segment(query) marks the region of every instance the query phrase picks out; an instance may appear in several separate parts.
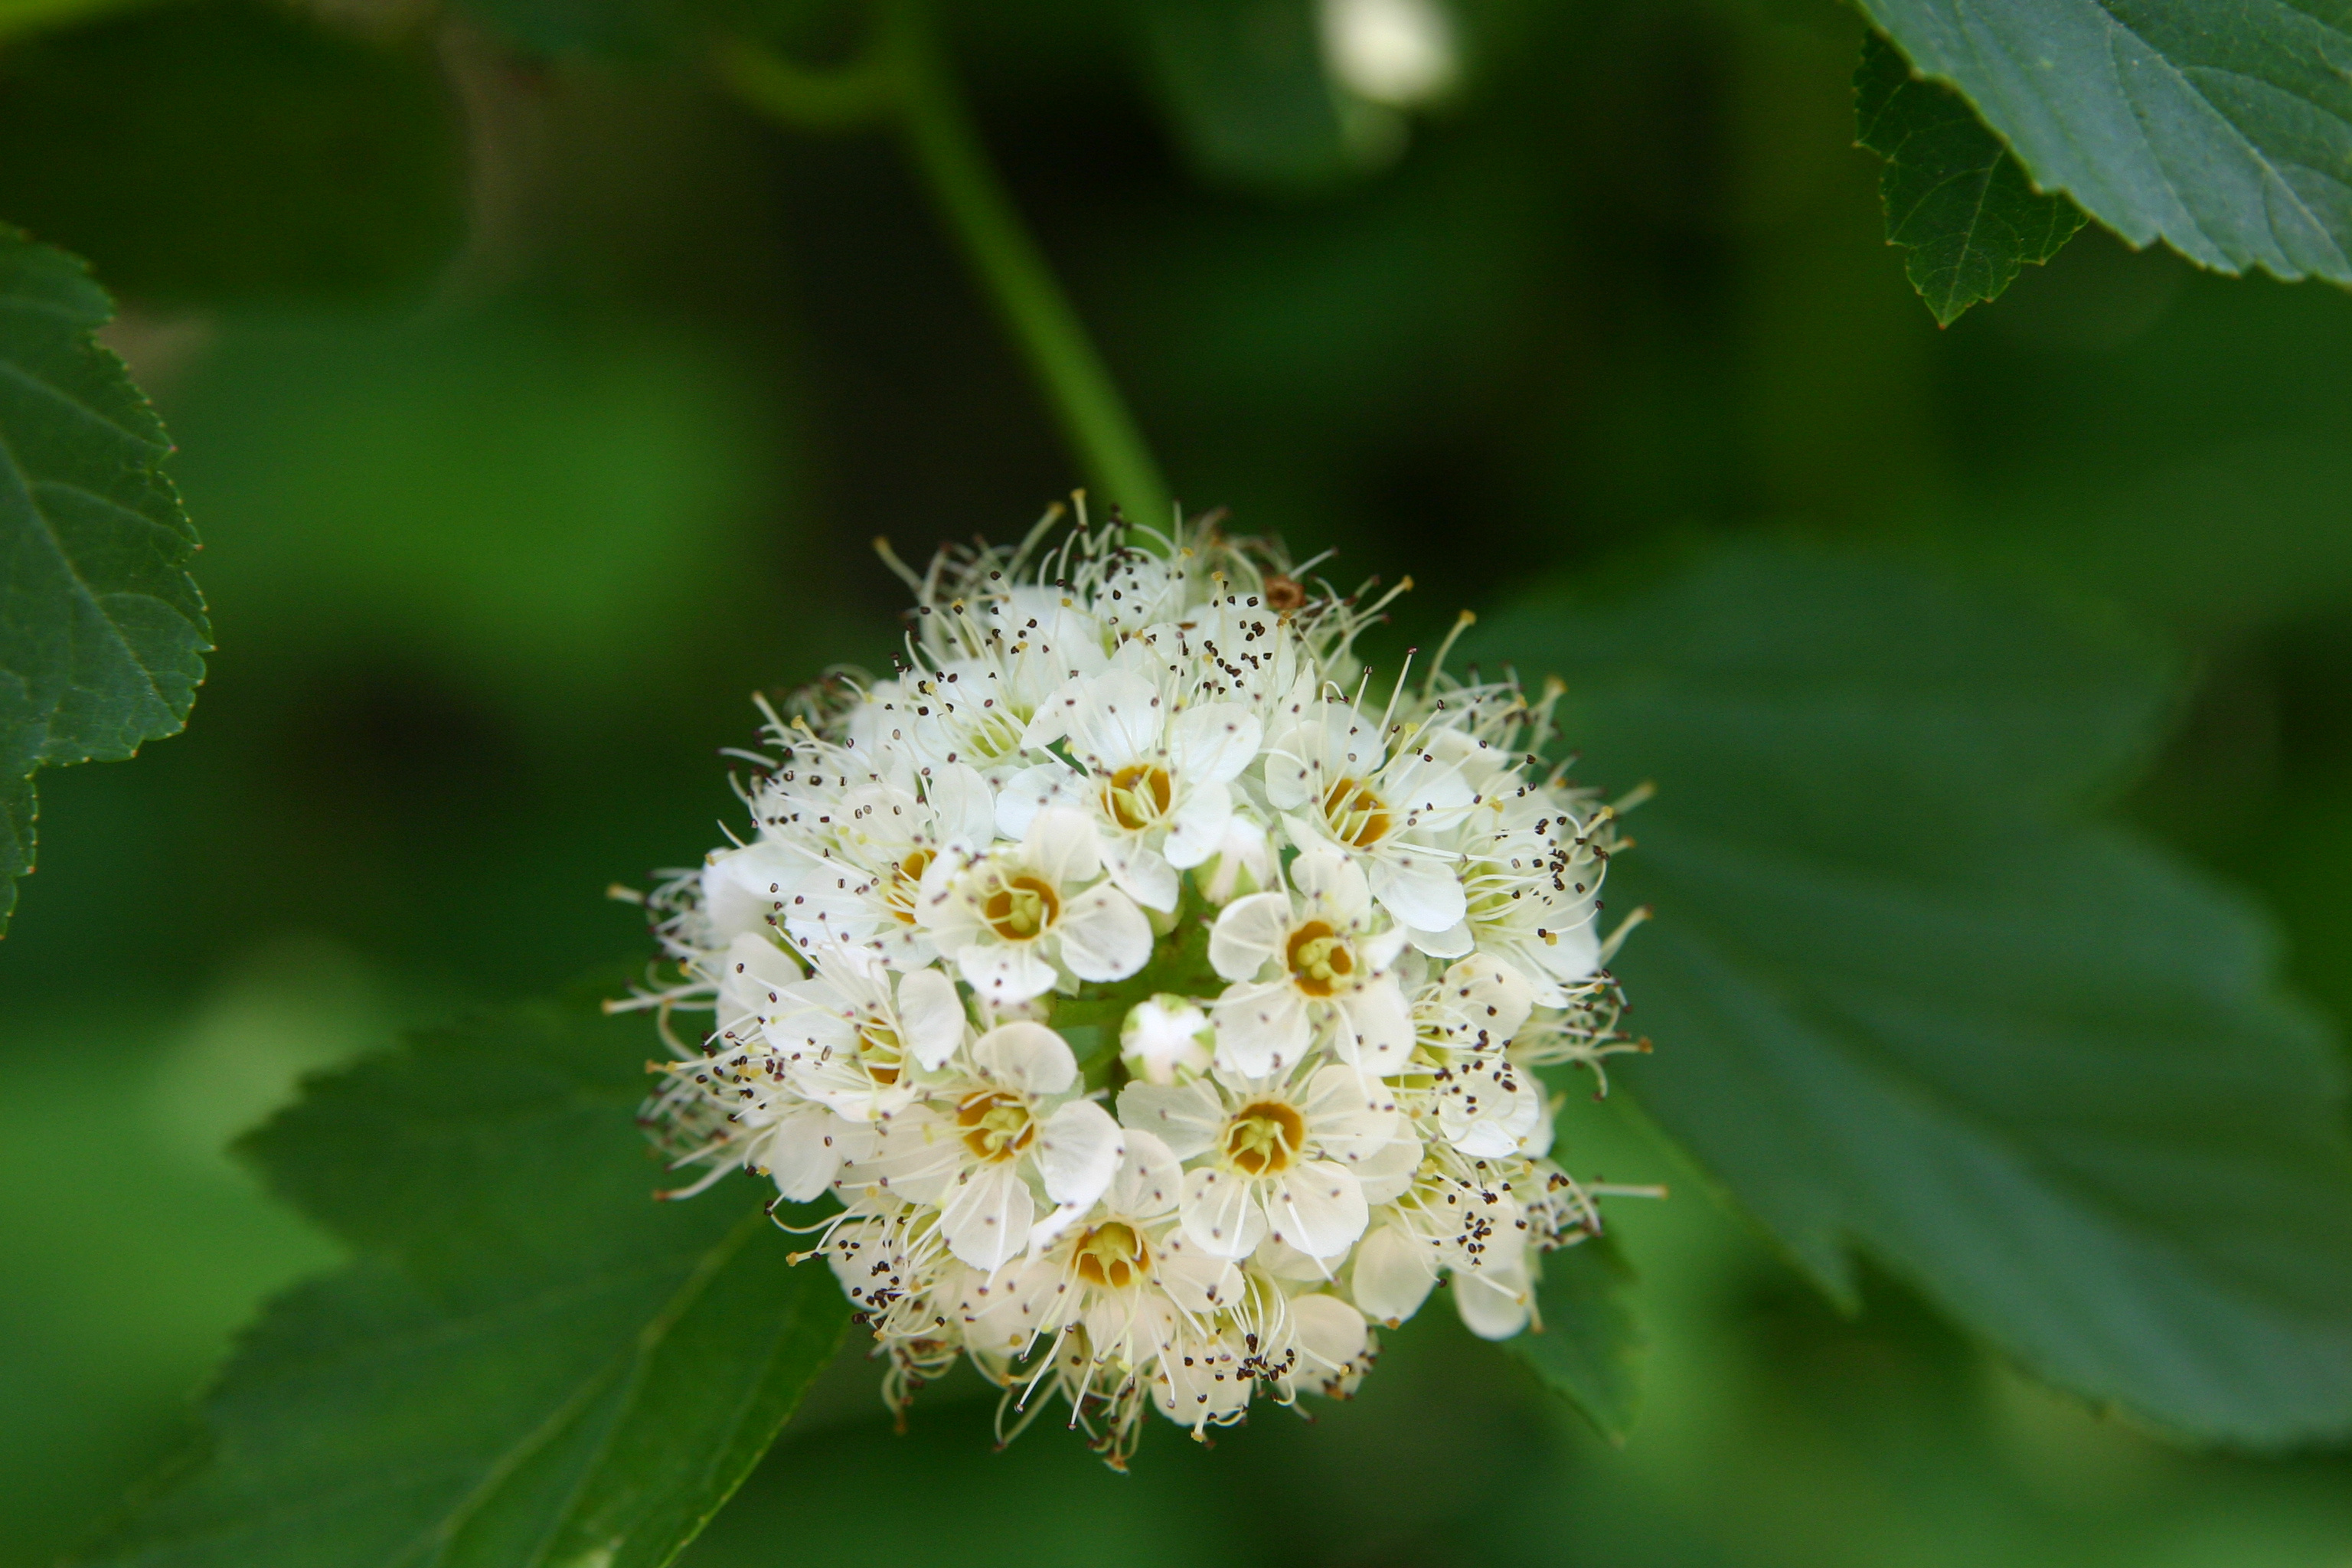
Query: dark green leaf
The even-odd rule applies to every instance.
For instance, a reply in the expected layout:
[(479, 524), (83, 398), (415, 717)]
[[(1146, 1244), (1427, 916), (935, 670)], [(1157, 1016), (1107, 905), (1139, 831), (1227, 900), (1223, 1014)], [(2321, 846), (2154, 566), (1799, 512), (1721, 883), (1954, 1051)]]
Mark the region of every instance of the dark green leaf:
[(1609, 1441), (1622, 1445), (1632, 1429), (1639, 1401), (1639, 1363), (1643, 1340), (1625, 1296), (1632, 1280), (1631, 1271), (1612, 1242), (1601, 1237), (1542, 1256), (1542, 1277), (1537, 1289), (1537, 1312), (1542, 1327), (1505, 1342), (1506, 1346), (1528, 1363), (1546, 1384), (1573, 1404)]
[(1858, 142), (1886, 161), (1879, 187), (1890, 243), (1907, 248), (1906, 275), (1940, 324), (1948, 325), (1973, 304), (1999, 297), (2023, 265), (2045, 263), (2082, 226), (2085, 216), (2067, 199), (2036, 192), (2015, 157), (1951, 89), (1914, 76), (1899, 51), (1876, 33), (1866, 34), (1855, 80)]
[(610, 1020), (581, 1003), (516, 1009), (415, 1042), (327, 1079), (244, 1144), (278, 1192), (354, 1248), (353, 1266), (280, 1297), (249, 1332), (205, 1403), (208, 1447), (88, 1561), (152, 1568), (560, 1564), (654, 1568), (669, 1561), (737, 1487), (837, 1344), (847, 1311), (823, 1266), (789, 1267), (792, 1240), (770, 1225), (748, 1178), (733, 1177), (696, 1199), (662, 1205), (635, 1121), (652, 1027), (641, 1015)]
[(149, 300), (213, 303), (257, 298), (336, 296), (423, 284), (457, 248), (465, 229), (464, 166), (453, 104), (427, 48), (380, 45), (327, 28), (284, 5), (247, 0), (216, 0), (142, 11), (38, 39), (0, 61), (0, 214), (86, 256), (116, 290)]
[(721, 29), (769, 21), (793, 7), (761, 0), (463, 0), (464, 7), (522, 48), (551, 56), (577, 55), (623, 60), (653, 61), (687, 57)]
[(110, 302), (78, 260), (0, 226), (0, 794), (5, 794), (5, 836), (0, 846), (0, 922), (13, 901), (15, 879), (31, 865), (32, 775), (39, 766), (130, 757), (141, 743), (181, 729), (202, 676), (207, 633), (201, 598), (187, 569), (196, 539), (160, 465), (171, 447), (163, 427), (118, 361), (92, 335), (111, 315)]
[(2084, 807), (2150, 746), (2168, 689), (2164, 664), (2120, 636), (1885, 565), (1793, 552), (1728, 551), (1640, 598), (1602, 609), (1549, 603), (1501, 617), (1483, 644), (1570, 682), (1564, 725), (1595, 779), (1659, 784), (1609, 882), (1612, 915), (1648, 900), (1658, 917), (1627, 946), (1619, 967), (1658, 1051), (1624, 1075), (1655, 1116), (1719, 1174), (1827, 1289), (1853, 1300), (1852, 1245), (1864, 1246), (2052, 1383), (2190, 1435), (2262, 1445), (2352, 1432), (2352, 1179), (2340, 1063), (2322, 1032), (2278, 990), (2275, 940), (2256, 911), (2145, 842), (2081, 820)]
[(2265, 0), (1864, 0), (1863, 9), (1923, 73), (1954, 84), (2014, 151), (2042, 190), (2063, 193), (2137, 246), (2159, 238), (2200, 264), (2232, 273), (2258, 267), (2285, 279), (2311, 276), (2352, 282), (2352, 29), (2343, 10)]

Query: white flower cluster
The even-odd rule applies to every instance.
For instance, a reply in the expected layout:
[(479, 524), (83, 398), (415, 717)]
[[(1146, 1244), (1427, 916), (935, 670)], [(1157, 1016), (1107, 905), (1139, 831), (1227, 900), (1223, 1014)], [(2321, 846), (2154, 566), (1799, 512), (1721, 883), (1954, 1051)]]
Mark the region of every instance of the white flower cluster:
[(1384, 605), (1307, 586), (1272, 547), (1197, 525), (1171, 536), (1079, 524), (1048, 549), (1052, 512), (1021, 546), (943, 552), (919, 578), (906, 656), (890, 679), (836, 675), (775, 716), (746, 796), (758, 831), (656, 895), (660, 933), (686, 979), (646, 1003), (716, 1005), (716, 1028), (671, 1064), (647, 1119), (677, 1164), (763, 1173), (790, 1202), (838, 1197), (815, 1245), (878, 1342), (893, 1405), (966, 1355), (1002, 1387), (1015, 1428), (1055, 1393), (1114, 1464), (1130, 1453), (1148, 1404), (1198, 1434), (1242, 1417), (1254, 1394), (1348, 1394), (1372, 1360), (1374, 1328), (1410, 1318), (1443, 1279), (1468, 1327), (1491, 1339), (1528, 1328), (1539, 1254), (1598, 1232), (1594, 1196), (1551, 1161), (1552, 1106), (1533, 1069), (1627, 1050), (1595, 915), (1614, 833), (1612, 810), (1538, 769), (1551, 699), (1433, 673), (1373, 702), (1352, 644)]

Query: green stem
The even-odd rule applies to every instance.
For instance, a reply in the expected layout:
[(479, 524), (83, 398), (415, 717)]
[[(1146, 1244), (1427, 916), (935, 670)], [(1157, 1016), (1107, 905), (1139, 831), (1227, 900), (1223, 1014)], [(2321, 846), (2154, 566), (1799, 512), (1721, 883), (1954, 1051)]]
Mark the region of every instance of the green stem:
[(720, 57), (720, 73), (741, 99), (782, 122), (806, 129), (838, 129), (889, 119), (903, 139), (908, 153), (938, 211), (1034, 375), (1068, 445), (1105, 499), (1158, 528), (1175, 515), (1171, 494), (1122, 397), (990, 160), (919, 0), (887, 0), (879, 36), (866, 62), (833, 72), (810, 72), (755, 46), (735, 45)]

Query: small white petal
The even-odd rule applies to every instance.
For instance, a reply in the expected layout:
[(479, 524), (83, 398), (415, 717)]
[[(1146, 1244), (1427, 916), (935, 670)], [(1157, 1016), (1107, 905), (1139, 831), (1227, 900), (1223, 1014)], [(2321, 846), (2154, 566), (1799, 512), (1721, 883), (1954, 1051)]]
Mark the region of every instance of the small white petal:
[(1531, 1291), (1523, 1266), (1516, 1268), (1486, 1268), (1454, 1271), (1452, 1284), (1457, 1310), (1465, 1326), (1475, 1335), (1491, 1341), (1509, 1338), (1519, 1332), (1528, 1323)]
[(980, 1165), (949, 1193), (940, 1218), (940, 1231), (955, 1257), (976, 1268), (992, 1272), (1024, 1251), (1034, 1215), (1034, 1202), (1010, 1160)]
[(1202, 1168), (1187, 1173), (1181, 1206), (1183, 1233), (1212, 1256), (1236, 1259), (1247, 1258), (1266, 1234), (1266, 1220), (1258, 1202), (1254, 1184), (1234, 1173)]
[(1230, 986), (1211, 1009), (1216, 1026), (1215, 1059), (1221, 1067), (1248, 1078), (1262, 1078), (1300, 1061), (1313, 1039), (1314, 1031), (1304, 997), (1286, 980)]
[(1271, 1184), (1264, 1200), (1273, 1234), (1312, 1258), (1337, 1259), (1364, 1231), (1369, 1213), (1359, 1181), (1348, 1168), (1332, 1161), (1312, 1161), (1285, 1173)]
[(1097, 834), (1092, 818), (1083, 811), (1068, 805), (1050, 805), (1040, 809), (1024, 832), (1021, 854), (1023, 861), (1040, 876), (1057, 886), (1086, 883), (1097, 876), (1100, 867)]
[(1066, 1040), (1055, 1031), (1034, 1021), (1016, 1020), (991, 1029), (974, 1045), (971, 1058), (982, 1075), (993, 1083), (1027, 1094), (1048, 1095), (1061, 1093), (1073, 1086), (1077, 1077), (1076, 1060)]
[(923, 1068), (934, 1070), (944, 1065), (962, 1041), (967, 1025), (962, 1005), (952, 980), (942, 971), (928, 968), (908, 973), (900, 983), (898, 994), (898, 1010), (905, 1043)]
[(1223, 1128), (1227, 1113), (1215, 1090), (1201, 1081), (1166, 1087), (1141, 1082), (1129, 1082), (1118, 1096), (1118, 1119), (1133, 1134), (1145, 1131), (1163, 1141), (1175, 1160), (1188, 1160), (1214, 1146)]
[(1038, 1128), (1037, 1160), (1046, 1194), (1059, 1205), (1082, 1212), (1095, 1203), (1109, 1186), (1125, 1152), (1123, 1131), (1101, 1104), (1081, 1099), (1061, 1106)]
[(1370, 881), (1373, 895), (1406, 927), (1442, 931), (1465, 920), (1467, 900), (1454, 863), (1423, 847), (1402, 847), (1372, 860)]
[(1181, 1199), (1183, 1172), (1169, 1145), (1156, 1134), (1138, 1129), (1125, 1131), (1126, 1152), (1103, 1200), (1110, 1213), (1130, 1218), (1150, 1219), (1172, 1211)]
[(1261, 721), (1244, 704), (1218, 701), (1195, 705), (1175, 715), (1167, 725), (1167, 746), (1173, 769), (1185, 779), (1223, 784), (1239, 776), (1257, 756), (1262, 732)]
[(1066, 903), (1058, 925), (1062, 963), (1081, 980), (1103, 982), (1120, 980), (1139, 972), (1150, 957), (1153, 938), (1149, 921), (1131, 900), (1110, 886), (1097, 886)]
[(1385, 976), (1339, 998), (1344, 1037), (1339, 1055), (1375, 1075), (1385, 1076), (1402, 1070), (1414, 1045), (1414, 1033), (1410, 1009), (1394, 977)]
[(987, 1001), (1001, 1005), (1027, 1001), (1052, 989), (1058, 978), (1052, 965), (1034, 951), (1034, 944), (981, 942), (963, 946), (954, 956), (961, 977)]
[(1354, 1251), (1350, 1282), (1354, 1302), (1366, 1315), (1392, 1327), (1415, 1315), (1438, 1279), (1434, 1248), (1412, 1237), (1401, 1226), (1384, 1225), (1369, 1230)]
[(1289, 895), (1274, 890), (1236, 899), (1223, 910), (1212, 931), (1209, 952), (1212, 965), (1222, 978), (1235, 982), (1254, 980), (1267, 963), (1281, 961), (1293, 922)]

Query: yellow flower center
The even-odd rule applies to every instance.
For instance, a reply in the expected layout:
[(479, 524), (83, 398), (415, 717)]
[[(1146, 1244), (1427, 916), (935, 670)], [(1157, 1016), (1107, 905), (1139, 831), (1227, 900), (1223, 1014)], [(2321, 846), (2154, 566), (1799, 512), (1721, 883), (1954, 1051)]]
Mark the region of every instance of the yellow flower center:
[(1298, 927), (1290, 936), (1286, 949), (1287, 964), (1295, 984), (1310, 996), (1329, 997), (1353, 973), (1357, 963), (1349, 944), (1326, 921), (1311, 921)]
[(1150, 1249), (1142, 1237), (1127, 1224), (1114, 1221), (1087, 1230), (1080, 1237), (1075, 1250), (1075, 1270), (1082, 1279), (1096, 1286), (1123, 1289), (1140, 1279), (1150, 1266)]
[(903, 1047), (896, 1032), (879, 1020), (871, 1020), (862, 1025), (858, 1031), (861, 1045), (860, 1060), (869, 1078), (877, 1085), (887, 1087), (897, 1083), (903, 1068)]
[(1172, 800), (1172, 781), (1165, 768), (1155, 764), (1135, 764), (1118, 770), (1103, 791), (1106, 808), (1120, 827), (1137, 831), (1151, 826), (1167, 813)]
[(1306, 1142), (1306, 1122), (1297, 1109), (1282, 1101), (1262, 1101), (1246, 1106), (1229, 1120), (1222, 1142), (1223, 1155), (1234, 1168), (1252, 1177), (1278, 1174), (1295, 1163)]
[(1035, 1125), (1024, 1102), (1017, 1096), (1001, 1092), (985, 1092), (968, 1097), (959, 1107), (955, 1117), (965, 1146), (981, 1161), (998, 1162), (1013, 1159), (1025, 1150), (1035, 1138)]
[(984, 900), (982, 913), (993, 932), (1006, 941), (1031, 941), (1058, 920), (1061, 900), (1050, 884), (1036, 877), (1023, 874), (1008, 879)]
[(889, 886), (885, 894), (886, 903), (892, 915), (899, 923), (911, 926), (916, 921), (916, 905), (921, 879), (932, 858), (931, 851), (919, 848), (911, 851), (894, 867)]
[(1386, 803), (1362, 780), (1343, 776), (1328, 788), (1321, 803), (1328, 826), (1339, 841), (1358, 848), (1369, 848), (1388, 836), (1392, 826), (1391, 812)]

